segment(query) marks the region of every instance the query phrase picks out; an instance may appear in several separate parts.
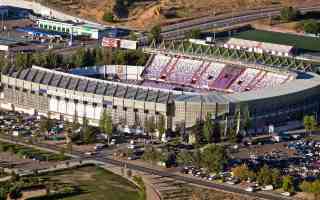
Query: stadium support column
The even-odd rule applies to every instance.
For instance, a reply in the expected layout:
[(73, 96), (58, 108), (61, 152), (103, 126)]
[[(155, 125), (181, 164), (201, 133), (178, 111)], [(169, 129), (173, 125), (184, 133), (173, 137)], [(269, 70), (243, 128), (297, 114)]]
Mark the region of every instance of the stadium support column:
[(215, 121), (217, 119), (218, 115), (218, 111), (219, 107), (218, 109), (218, 103), (216, 103), (215, 112)]
[(184, 125), (184, 129), (183, 132), (185, 136), (186, 134), (186, 130), (187, 116), (187, 101), (185, 101), (185, 106), (184, 113), (185, 111), (184, 116), (184, 124), (183, 127)]

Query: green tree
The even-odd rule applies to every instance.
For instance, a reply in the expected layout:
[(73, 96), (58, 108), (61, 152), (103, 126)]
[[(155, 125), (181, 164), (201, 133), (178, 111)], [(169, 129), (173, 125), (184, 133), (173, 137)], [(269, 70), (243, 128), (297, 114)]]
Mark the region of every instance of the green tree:
[(84, 116), (82, 122), (84, 123), (82, 124), (83, 130), (82, 129), (83, 135), (83, 142), (87, 144), (89, 144), (95, 142), (96, 138), (96, 134), (92, 127), (90, 126), (87, 118), (85, 117)]
[(108, 10), (106, 10), (103, 15), (102, 19), (107, 22), (114, 22), (114, 18), (113, 13)]
[(296, 19), (298, 17), (299, 13), (297, 10), (292, 7), (284, 7), (281, 11), (280, 16), (281, 20), (285, 21), (286, 22), (292, 21)]
[(122, 65), (126, 64), (126, 53), (125, 55), (124, 51), (120, 50), (118, 51), (116, 51), (115, 60), (115, 64), (118, 65)]
[(232, 169), (233, 176), (238, 178), (243, 181), (246, 180), (250, 179), (251, 180), (255, 179), (255, 173), (249, 169), (247, 165), (243, 164), (244, 165), (237, 166)]
[(312, 19), (310, 19), (308, 20), (302, 21), (300, 24), (301, 27), (303, 28), (304, 32), (312, 34), (319, 34), (320, 32), (320, 22), (319, 24), (316, 20)]
[(21, 189), (17, 186), (12, 186), (14, 187), (10, 188), (10, 192), (9, 195), (11, 199), (17, 199), (21, 197), (22, 196)]
[(151, 28), (149, 36), (149, 41), (151, 41), (156, 40), (154, 41), (158, 42), (162, 39), (161, 36), (161, 26), (159, 25), (155, 25), (155, 26)]
[(211, 113), (207, 113), (206, 119), (205, 119), (203, 127), (203, 132), (204, 140), (205, 138), (206, 142), (211, 143), (213, 139), (212, 136), (213, 138), (213, 130), (212, 119), (212, 115)]
[(73, 56), (73, 61), (75, 66), (77, 67), (81, 67), (85, 66), (86, 62), (86, 50), (83, 48), (79, 48)]
[(52, 120), (49, 118), (45, 117), (41, 117), (40, 122), (40, 129), (41, 133), (44, 133), (49, 131), (53, 126)]
[(158, 130), (160, 135), (159, 136), (160, 140), (161, 139), (163, 134), (164, 134), (166, 129), (165, 128), (165, 118), (163, 114), (161, 114), (160, 113), (159, 118), (156, 125), (157, 130)]
[(303, 121), (304, 126), (306, 131), (308, 131), (310, 135), (311, 135), (314, 130), (315, 132), (316, 126), (317, 128), (317, 123), (314, 116), (312, 115), (308, 116), (304, 116)]
[(284, 176), (282, 182), (282, 189), (287, 192), (294, 192), (294, 188), (293, 177), (291, 176)]
[(100, 131), (106, 134), (107, 134), (108, 138), (108, 144), (110, 144), (110, 138), (112, 137), (113, 131), (113, 123), (111, 114), (105, 110), (102, 113), (102, 115), (100, 119), (99, 124)]
[(228, 161), (228, 155), (225, 147), (218, 145), (210, 144), (204, 149), (201, 155), (202, 155), (202, 160), (203, 166), (207, 168), (210, 172), (217, 172), (215, 173), (221, 172), (224, 168)]
[(215, 143), (219, 143), (221, 140), (221, 130), (220, 123), (216, 121), (214, 123), (212, 137), (212, 141)]
[(275, 168), (273, 169), (271, 169), (272, 185), (276, 188), (282, 187), (280, 186), (281, 182), (281, 174), (279, 170)]
[(191, 31), (186, 34), (186, 37), (190, 39), (200, 39), (201, 37), (201, 30), (199, 29), (192, 29)]
[(303, 181), (299, 186), (300, 189), (304, 192), (309, 193), (314, 195), (314, 200), (318, 200), (320, 197), (320, 179), (316, 180), (312, 182), (307, 181)]
[(266, 165), (264, 165), (259, 171), (257, 174), (257, 180), (259, 184), (264, 185), (268, 185), (273, 184), (273, 179), (271, 175), (271, 169)]
[(75, 135), (75, 133), (81, 126), (79, 122), (78, 116), (77, 112), (75, 112), (73, 117), (72, 126), (72, 134)]

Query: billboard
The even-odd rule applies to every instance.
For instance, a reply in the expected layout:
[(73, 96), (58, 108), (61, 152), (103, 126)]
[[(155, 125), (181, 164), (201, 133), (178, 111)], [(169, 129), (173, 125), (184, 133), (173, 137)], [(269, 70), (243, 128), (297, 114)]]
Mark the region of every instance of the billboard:
[(137, 49), (137, 41), (129, 40), (122, 39), (121, 41), (120, 39), (120, 48), (126, 49), (130, 49), (135, 50)]
[(102, 46), (104, 47), (115, 48), (119, 48), (119, 46), (120, 40), (115, 38), (111, 38), (103, 37), (102, 42)]

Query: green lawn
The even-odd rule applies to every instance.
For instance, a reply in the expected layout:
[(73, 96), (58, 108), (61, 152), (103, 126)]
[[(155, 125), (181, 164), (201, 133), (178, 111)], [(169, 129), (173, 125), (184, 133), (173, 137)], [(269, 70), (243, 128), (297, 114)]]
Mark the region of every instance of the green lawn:
[(65, 200), (139, 200), (138, 188), (133, 184), (127, 180), (117, 175), (102, 169), (92, 166), (88, 166), (77, 169), (72, 170), (68, 170), (56, 173), (47, 175), (50, 181), (63, 184), (68, 184), (79, 187), (82, 192), (76, 195), (63, 198)]
[(308, 51), (320, 51), (320, 40), (319, 38), (307, 37), (290, 34), (289, 34), (274, 32), (255, 30), (252, 30), (248, 31), (242, 32), (234, 36), (234, 37), (239, 38), (250, 40), (280, 44), (295, 46), (297, 48), (302, 49)]

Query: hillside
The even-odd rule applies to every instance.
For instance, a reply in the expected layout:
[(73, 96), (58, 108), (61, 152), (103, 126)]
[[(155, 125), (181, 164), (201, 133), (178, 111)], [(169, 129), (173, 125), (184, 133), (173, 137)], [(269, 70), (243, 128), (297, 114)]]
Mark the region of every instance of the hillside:
[(227, 13), (232, 10), (236, 11), (255, 8), (259, 8), (284, 5), (305, 5), (319, 2), (316, 0), (195, 0), (118, 0), (47, 0), (47, 5), (60, 9), (62, 8), (66, 12), (103, 23), (107, 23), (102, 20), (104, 12), (113, 13), (118, 24), (130, 26), (139, 29), (146, 29), (153, 25), (153, 24), (160, 23), (164, 24), (171, 23), (177, 20), (182, 20), (207, 15)]

